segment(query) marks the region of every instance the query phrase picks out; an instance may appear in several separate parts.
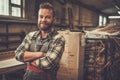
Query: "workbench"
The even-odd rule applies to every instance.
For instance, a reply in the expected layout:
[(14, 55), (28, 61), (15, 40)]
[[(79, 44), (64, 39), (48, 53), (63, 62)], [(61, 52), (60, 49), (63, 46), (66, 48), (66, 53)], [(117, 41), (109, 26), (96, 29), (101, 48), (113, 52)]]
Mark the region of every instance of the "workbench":
[(15, 58), (10, 59), (1, 61), (0, 62), (0, 75), (3, 74), (5, 74), (13, 72), (21, 69), (25, 69), (26, 68), (26, 64), (25, 64), (22, 62), (17, 61)]

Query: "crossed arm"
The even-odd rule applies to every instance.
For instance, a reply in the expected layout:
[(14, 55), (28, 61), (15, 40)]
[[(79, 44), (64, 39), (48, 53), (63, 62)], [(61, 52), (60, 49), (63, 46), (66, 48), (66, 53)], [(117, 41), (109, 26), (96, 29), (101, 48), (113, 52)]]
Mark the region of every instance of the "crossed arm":
[(27, 44), (26, 41), (22, 41), (24, 42), (19, 46), (15, 52), (16, 56), (16, 59), (20, 61), (26, 62), (30, 62), (29, 63), (40, 68), (49, 69), (59, 64), (59, 62), (61, 58), (62, 54), (64, 50), (65, 41), (63, 37), (58, 39), (54, 42), (54, 46), (53, 44), (48, 51), (46, 52), (48, 53), (38, 52), (31, 52), (27, 51), (28, 42)]

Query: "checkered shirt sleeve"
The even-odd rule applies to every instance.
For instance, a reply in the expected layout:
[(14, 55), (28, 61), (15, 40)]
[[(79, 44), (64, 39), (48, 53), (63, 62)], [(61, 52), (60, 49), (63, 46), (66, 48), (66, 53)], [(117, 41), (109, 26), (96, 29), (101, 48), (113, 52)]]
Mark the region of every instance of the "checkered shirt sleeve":
[(23, 41), (15, 51), (15, 58), (19, 61), (20, 61), (24, 62), (23, 58), (24, 54), (24, 52), (28, 50), (31, 43), (32, 36), (33, 36), (35, 32), (32, 32), (27, 35), (26, 36)]

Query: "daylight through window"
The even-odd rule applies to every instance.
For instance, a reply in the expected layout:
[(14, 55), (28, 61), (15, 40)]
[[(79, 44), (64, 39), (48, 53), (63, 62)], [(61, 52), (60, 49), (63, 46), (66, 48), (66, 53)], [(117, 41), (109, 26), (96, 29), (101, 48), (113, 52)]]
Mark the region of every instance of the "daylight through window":
[(23, 8), (24, 4), (23, 6), (24, 0), (0, 0), (0, 15), (8, 16), (17, 17), (23, 17), (23, 13), (24, 7)]

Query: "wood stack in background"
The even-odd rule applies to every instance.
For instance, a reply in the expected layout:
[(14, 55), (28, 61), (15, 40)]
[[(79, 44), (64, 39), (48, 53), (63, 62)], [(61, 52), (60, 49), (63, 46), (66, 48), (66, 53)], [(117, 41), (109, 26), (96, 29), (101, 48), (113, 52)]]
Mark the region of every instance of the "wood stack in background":
[[(119, 69), (120, 65), (120, 51), (119, 53), (120, 46), (118, 46), (118, 44), (114, 41), (115, 40), (110, 38), (102, 39), (97, 39), (93, 38), (95, 39), (87, 39), (86, 41), (85, 54), (84, 58), (85, 56), (84, 65), (85, 63), (84, 68), (84, 80), (118, 80), (120, 79), (119, 77), (120, 67)], [(119, 40), (120, 42), (120, 39)]]
[(109, 47), (108, 49), (108, 45), (110, 45), (110, 43), (108, 39), (97, 39), (93, 38), (95, 39), (86, 39), (85, 55), (84, 58), (85, 56), (84, 73), (84, 80), (105, 80), (106, 75), (105, 68), (109, 67), (108, 66), (108, 64), (111, 58), (110, 53), (108, 51)]
[(119, 53), (120, 45), (120, 25), (110, 25), (112, 24), (108, 25), (104, 27), (96, 29), (92, 31), (86, 33), (86, 41), (85, 54), (84, 58), (85, 56), (84, 64), (85, 62), (84, 69), (84, 80), (120, 80), (119, 76), (120, 68), (119, 69), (120, 65), (120, 51)]

